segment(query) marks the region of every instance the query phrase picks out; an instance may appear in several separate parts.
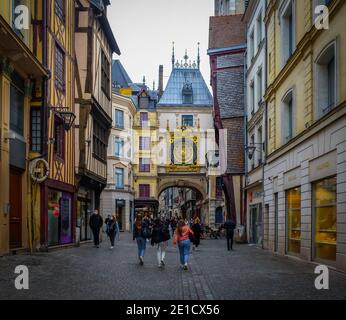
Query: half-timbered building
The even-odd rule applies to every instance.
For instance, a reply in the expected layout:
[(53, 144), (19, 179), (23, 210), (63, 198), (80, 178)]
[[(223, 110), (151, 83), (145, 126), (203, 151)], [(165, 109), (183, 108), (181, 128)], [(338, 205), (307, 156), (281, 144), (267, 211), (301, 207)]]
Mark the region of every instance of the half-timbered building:
[(75, 86), (76, 132), (75, 140), (76, 172), (78, 192), (77, 211), (77, 222), (81, 231), (80, 240), (89, 240), (88, 229), (88, 221), (92, 210), (100, 208), (100, 196), (107, 183), (107, 154), (108, 140), (112, 124), (112, 106), (111, 75), (112, 53), (120, 55), (120, 51), (111, 29), (107, 16), (107, 6), (111, 3), (107, 0), (81, 0), (75, 2), (76, 18), (75, 41), (76, 41), (75, 52), (76, 61), (75, 68)]

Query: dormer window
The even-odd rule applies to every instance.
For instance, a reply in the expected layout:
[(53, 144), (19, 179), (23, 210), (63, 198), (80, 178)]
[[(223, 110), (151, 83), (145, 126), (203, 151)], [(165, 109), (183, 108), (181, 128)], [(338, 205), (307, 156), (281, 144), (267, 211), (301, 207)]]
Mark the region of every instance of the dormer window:
[(183, 104), (193, 104), (193, 93), (192, 84), (187, 82), (184, 85), (182, 92), (183, 100)]

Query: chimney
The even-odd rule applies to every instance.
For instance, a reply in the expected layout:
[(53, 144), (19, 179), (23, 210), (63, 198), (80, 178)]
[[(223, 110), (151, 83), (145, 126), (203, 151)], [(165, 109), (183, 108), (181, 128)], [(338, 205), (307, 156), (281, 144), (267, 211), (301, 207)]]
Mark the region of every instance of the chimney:
[(158, 91), (158, 95), (159, 99), (160, 99), (163, 93), (163, 65), (160, 65), (159, 68), (159, 78)]

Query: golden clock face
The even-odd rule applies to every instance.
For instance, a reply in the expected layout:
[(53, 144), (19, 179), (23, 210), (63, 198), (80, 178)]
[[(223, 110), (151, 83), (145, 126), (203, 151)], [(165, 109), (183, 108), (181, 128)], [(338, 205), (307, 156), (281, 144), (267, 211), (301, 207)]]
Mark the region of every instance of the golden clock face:
[(193, 143), (191, 139), (178, 139), (180, 140), (176, 140), (175, 139), (173, 152), (174, 156), (174, 163), (177, 164), (192, 164), (193, 162)]

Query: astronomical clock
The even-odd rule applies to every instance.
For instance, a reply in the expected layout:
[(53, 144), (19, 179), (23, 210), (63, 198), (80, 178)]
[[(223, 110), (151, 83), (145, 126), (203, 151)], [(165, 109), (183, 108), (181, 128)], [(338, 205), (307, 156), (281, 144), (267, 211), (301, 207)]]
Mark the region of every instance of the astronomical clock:
[(198, 158), (198, 137), (192, 130), (192, 128), (182, 127), (175, 130), (175, 132), (170, 134), (170, 165), (168, 166), (170, 171), (180, 172), (182, 171), (195, 172), (199, 171)]

